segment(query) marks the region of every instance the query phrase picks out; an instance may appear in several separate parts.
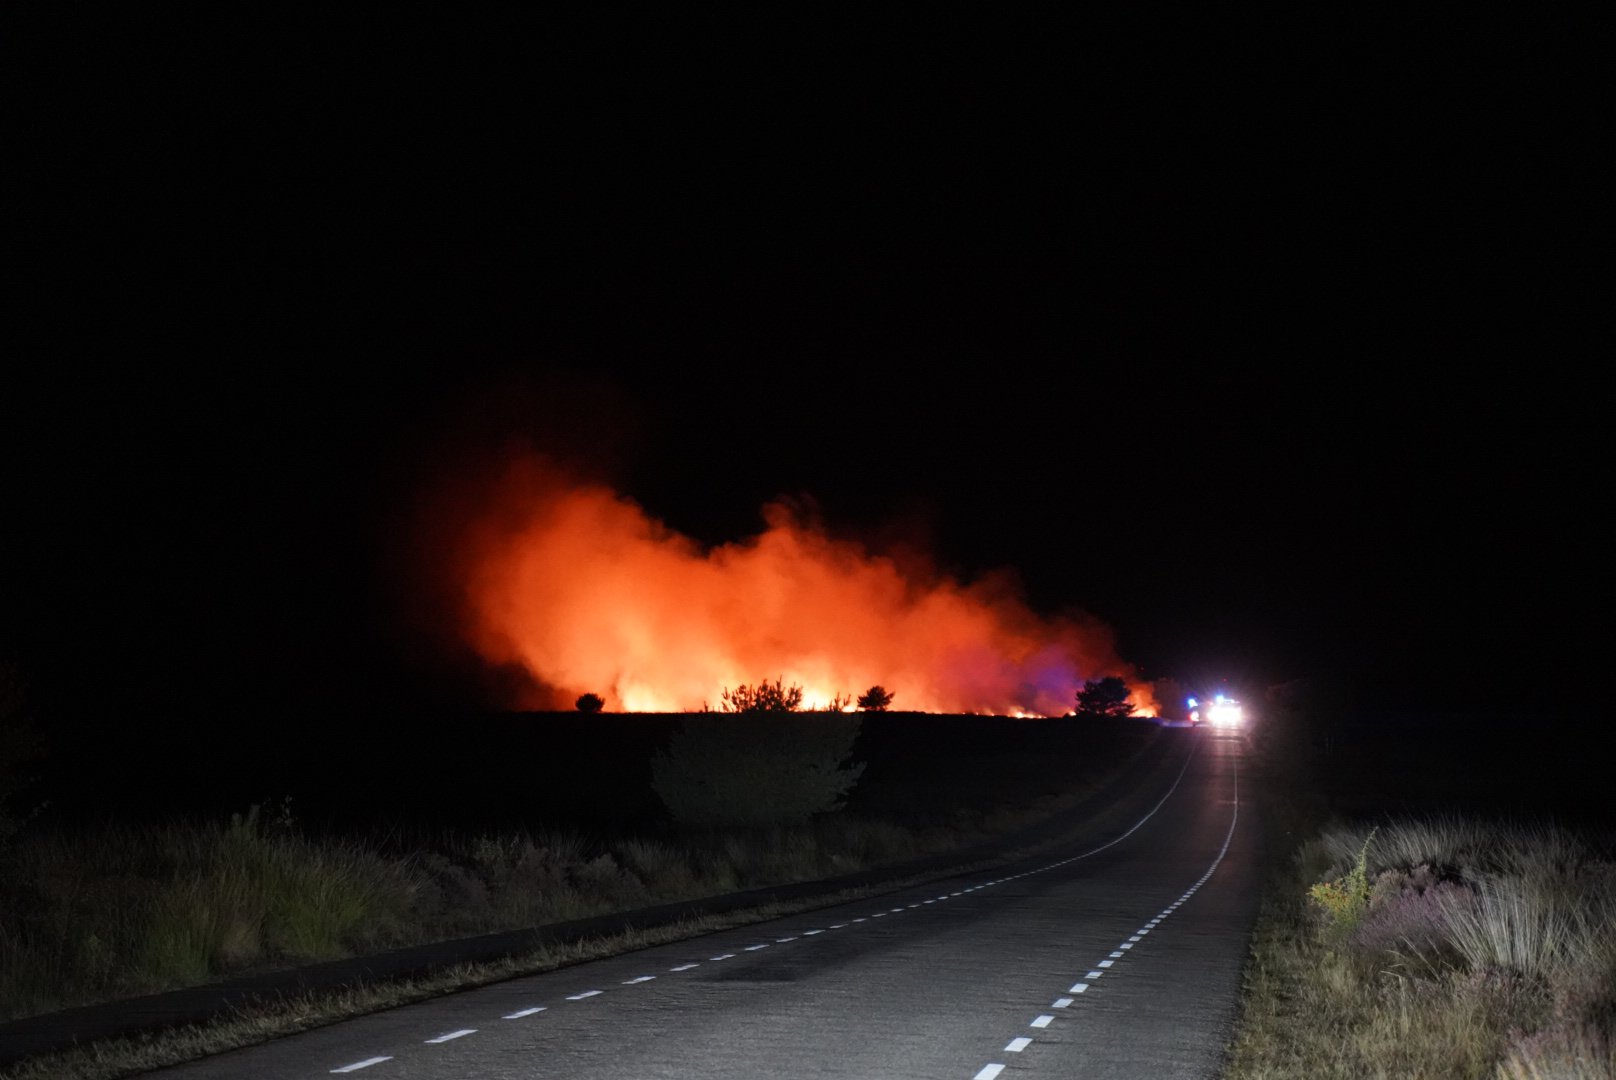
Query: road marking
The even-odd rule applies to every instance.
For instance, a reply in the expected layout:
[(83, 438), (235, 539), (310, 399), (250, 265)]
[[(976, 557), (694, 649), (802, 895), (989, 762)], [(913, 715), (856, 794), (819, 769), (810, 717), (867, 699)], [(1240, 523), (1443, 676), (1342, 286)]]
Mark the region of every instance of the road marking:
[(1142, 939), (1142, 934), (1135, 934), (1128, 939), (1130, 947), (1134, 943), (1136, 943)]
[(502, 1019), (511, 1020), (520, 1019), (546, 1010), (546, 1006), (538, 1006), (525, 1009), (509, 1014), (504, 1015)]
[(878, 918), (883, 917), (890, 912), (878, 912), (873, 915), (874, 918)]
[(746, 947), (743, 951), (758, 951), (769, 947), (769, 943), (764, 943)]
[(1125, 955), (1122, 951), (1114, 951), (1109, 954), (1112, 959), (1120, 958)]
[(1087, 991), (1089, 988), (1088, 984), (1079, 982), (1069, 988), (1069, 993), (1077, 994), (1081, 994)]
[(1054, 1019), (1053, 1015), (1041, 1015), (1031, 1022), (1030, 1027), (1042, 1029), (1047, 1027)]
[(440, 1044), (476, 1033), (477, 1029), (462, 1029), (423, 1041), (427, 1044)]
[(1051, 1007), (1058, 1008), (1066, 1008), (1073, 1004), (1074, 999), (1069, 997), (1062, 997), (1053, 1002)]
[(1027, 1046), (1031, 1044), (1032, 1039), (1025, 1037), (1018, 1037), (1013, 1039), (1003, 1048), (1005, 1052), (1022, 1052)]
[(776, 943), (786, 943), (792, 941), (797, 940), (799, 936), (789, 936), (777, 939), (776, 938)]
[(1107, 959), (1099, 962), (1097, 966), (1102, 969), (1110, 968), (1114, 965), (1114, 961)]
[(729, 953), (711, 957), (710, 960), (714, 962), (719, 961), (726, 960), (733, 957), (737, 954)]
[(1091, 980), (1097, 979), (1103, 976), (1104, 972), (1099, 970), (1092, 970), (1086, 974), (1085, 978)]
[(973, 1077), (973, 1080), (994, 1080), (998, 1077), (1005, 1067), (1003, 1064), (988, 1064)]
[(602, 994), (605, 991), (597, 990), (589, 990), (576, 995), (568, 996), (565, 1000), (572, 1001), (578, 1001)]
[(342, 1067), (330, 1070), (332, 1074), (348, 1073), (357, 1071), (393, 1059), (389, 1056), (380, 1056), (371, 1058)]
[(670, 972), (681, 972), (693, 969), (699, 966), (699, 962), (694, 962), (674, 967), (669, 969)]
[(867, 920), (867, 917), (857, 917), (851, 920), (854, 923), (860, 923)]
[(841, 924), (833, 924), (827, 929), (838, 929), (843, 928), (848, 924), (845, 923)]
[(622, 985), (633, 985), (651, 981), (656, 977), (648, 974), (622, 982)]
[(1119, 945), (1119, 950), (1129, 950), (1134, 947), (1134, 943), (1132, 939), (1129, 941)]
[(803, 931), (803, 936), (812, 936), (820, 934), (824, 932), (822, 929), (812, 929)]

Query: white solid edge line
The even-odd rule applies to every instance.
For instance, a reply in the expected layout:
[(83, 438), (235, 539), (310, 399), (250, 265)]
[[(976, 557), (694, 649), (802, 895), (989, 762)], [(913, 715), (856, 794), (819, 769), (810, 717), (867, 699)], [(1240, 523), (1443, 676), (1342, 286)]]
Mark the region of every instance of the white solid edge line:
[(342, 1067), (330, 1070), (332, 1074), (348, 1073), (360, 1070), (393, 1059), (389, 1056), (374, 1057)]

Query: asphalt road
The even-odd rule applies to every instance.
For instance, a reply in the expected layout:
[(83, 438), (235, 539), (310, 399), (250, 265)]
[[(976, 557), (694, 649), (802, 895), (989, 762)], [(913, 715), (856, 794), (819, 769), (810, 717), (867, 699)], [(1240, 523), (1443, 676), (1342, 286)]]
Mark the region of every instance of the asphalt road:
[(528, 977), (382, 1013), (152, 1074), (179, 1080), (355, 1076), (365, 1080), (507, 1078), (937, 1078), (1050, 1077), (1164, 1078), (1216, 1076), (1233, 1019), (1240, 971), (1261, 885), (1253, 805), (1240, 797), (1241, 740), (1186, 730), (1181, 770), (1166, 770), (1160, 790), (1142, 793), (1137, 813), (1086, 843), (1031, 863)]

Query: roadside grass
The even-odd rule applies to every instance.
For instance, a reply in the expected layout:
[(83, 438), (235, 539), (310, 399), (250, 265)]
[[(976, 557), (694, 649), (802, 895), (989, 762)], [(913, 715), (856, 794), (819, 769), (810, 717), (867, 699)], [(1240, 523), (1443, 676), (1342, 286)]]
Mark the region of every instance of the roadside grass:
[(176, 822), (157, 827), (110, 826), (68, 830), (36, 824), (0, 847), (0, 1021), (194, 985), (242, 974), (499, 931), (522, 929), (645, 906), (797, 881), (814, 880), (964, 848), (1047, 818), (1094, 791), (1107, 774), (1085, 771), (1063, 793), (955, 818), (949, 823), (882, 820), (835, 812), (794, 827), (595, 838), (561, 827), (487, 834), (391, 832), (367, 837), (310, 835), (286, 812), (250, 810), (225, 822)]
[(1563, 1078), (1616, 1080), (1616, 871), (1607, 840), (1553, 825), (1495, 822), (1456, 816), (1394, 820), (1372, 828), (1334, 824), (1300, 846), (1277, 873), (1254, 936), (1240, 1019), (1224, 1076), (1230, 1080), (1273, 1080), (1280, 1077)]
[[(441, 834), (433, 845), (432, 873), (451, 878), (472, 895), (502, 881), (525, 880), (521, 865), (548, 860), (610, 880), (603, 868), (611, 865), (639, 882), (632, 894), (636, 901), (700, 897), (724, 891), (879, 866), (969, 847), (1050, 818), (1092, 794), (1110, 774), (1089, 770), (1060, 795), (1042, 797), (1016, 809), (1001, 808), (957, 818), (952, 826), (913, 826), (834, 813), (799, 829), (744, 833), (711, 833), (677, 842), (645, 838), (622, 839), (604, 853), (578, 834), (556, 828), (536, 834), (466, 837)], [(176, 1027), (127, 1038), (106, 1040), (0, 1067), (0, 1080), (116, 1080), (362, 1015), (466, 989), (905, 889), (945, 876), (984, 871), (1031, 857), (1066, 841), (1051, 835), (939, 870), (799, 900), (785, 901), (582, 941), (549, 943), (525, 955), (493, 963), (464, 965), (423, 978), (382, 981), (331, 991), (261, 1001), (204, 1024)], [(378, 846), (395, 851), (416, 849), (396, 832)], [(389, 874), (417, 857), (383, 856), (364, 848), (367, 857), (393, 858)], [(576, 914), (599, 914), (633, 905), (605, 903)], [(1116, 766), (1144, 752), (1148, 738)], [(434, 897), (432, 886), (418, 888), (416, 896)]]

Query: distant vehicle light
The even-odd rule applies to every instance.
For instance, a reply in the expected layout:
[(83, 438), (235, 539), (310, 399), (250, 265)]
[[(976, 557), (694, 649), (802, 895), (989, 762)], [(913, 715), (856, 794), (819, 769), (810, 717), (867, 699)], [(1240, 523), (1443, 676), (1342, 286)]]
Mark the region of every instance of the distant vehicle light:
[(1220, 693), (1215, 696), (1215, 701), (1217, 704), (1221, 704), (1225, 702), (1225, 696)]
[(1214, 726), (1227, 727), (1239, 726), (1243, 721), (1243, 707), (1237, 702), (1220, 700), (1209, 711), (1209, 720)]

